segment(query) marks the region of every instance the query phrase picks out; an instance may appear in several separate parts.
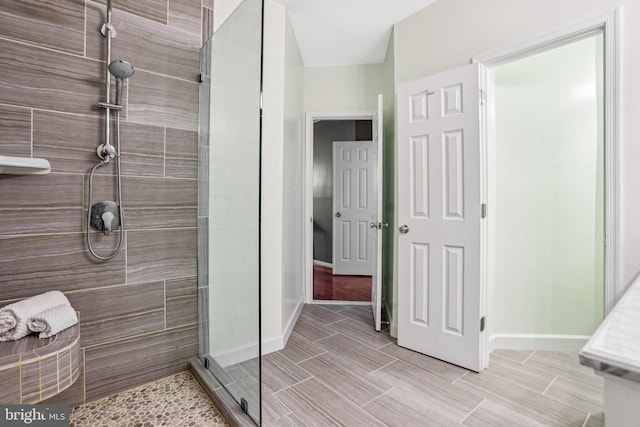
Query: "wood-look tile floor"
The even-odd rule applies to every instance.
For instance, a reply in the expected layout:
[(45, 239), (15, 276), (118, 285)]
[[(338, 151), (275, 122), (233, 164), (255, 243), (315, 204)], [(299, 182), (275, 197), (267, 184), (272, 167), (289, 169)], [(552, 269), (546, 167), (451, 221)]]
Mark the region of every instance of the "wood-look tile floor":
[(508, 427), (531, 426), (602, 426), (602, 381), (588, 368), (580, 366), (575, 352), (517, 351), (496, 350), (492, 354), (489, 368), (480, 374), (398, 347), (388, 333), (374, 332), (370, 307), (364, 306), (306, 305), (293, 331), (285, 349), (265, 356), (263, 360), (263, 426), (401, 426), (503, 426)]

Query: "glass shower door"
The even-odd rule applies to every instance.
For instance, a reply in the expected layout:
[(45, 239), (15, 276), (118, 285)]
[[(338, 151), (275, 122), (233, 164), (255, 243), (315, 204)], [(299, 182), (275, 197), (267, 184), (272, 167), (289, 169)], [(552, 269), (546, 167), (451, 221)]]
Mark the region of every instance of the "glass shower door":
[(257, 424), (261, 424), (259, 236), (260, 180), (260, 111), (262, 36), (262, 0), (244, 0), (204, 46), (201, 53), (202, 74), (200, 116), (200, 159), (199, 188), (198, 232), (199, 236), (200, 355), (205, 365), (244, 410)]

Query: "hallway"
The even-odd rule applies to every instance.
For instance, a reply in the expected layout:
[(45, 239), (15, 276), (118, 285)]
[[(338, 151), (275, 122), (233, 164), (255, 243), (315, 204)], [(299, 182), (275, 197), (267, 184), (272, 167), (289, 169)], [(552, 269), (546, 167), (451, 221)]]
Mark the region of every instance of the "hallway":
[(333, 275), (331, 268), (318, 265), (313, 265), (313, 296), (314, 300), (344, 301), (364, 301), (371, 302), (372, 280), (372, 276)]

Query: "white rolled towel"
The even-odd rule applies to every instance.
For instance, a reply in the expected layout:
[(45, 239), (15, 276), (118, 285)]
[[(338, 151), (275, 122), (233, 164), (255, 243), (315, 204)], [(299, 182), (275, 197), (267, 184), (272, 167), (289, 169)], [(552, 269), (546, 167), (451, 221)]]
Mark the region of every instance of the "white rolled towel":
[(31, 316), (27, 321), (27, 325), (30, 331), (39, 333), (39, 339), (48, 338), (74, 325), (78, 322), (77, 314), (74, 308), (67, 304), (63, 304), (48, 309)]
[(49, 291), (8, 305), (0, 309), (0, 341), (7, 341), (16, 340), (24, 337), (31, 332), (27, 325), (27, 320), (32, 316), (49, 308), (61, 305), (70, 305), (68, 300), (62, 292), (58, 291)]

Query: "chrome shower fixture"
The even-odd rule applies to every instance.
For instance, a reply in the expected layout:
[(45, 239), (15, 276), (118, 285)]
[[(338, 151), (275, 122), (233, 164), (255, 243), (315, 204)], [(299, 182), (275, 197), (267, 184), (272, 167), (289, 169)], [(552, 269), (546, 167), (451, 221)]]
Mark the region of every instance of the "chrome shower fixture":
[[(111, 39), (116, 36), (116, 31), (111, 22), (112, 14), (112, 0), (107, 0), (107, 20), (103, 25), (100, 32), (106, 38), (105, 77), (105, 87), (106, 101), (97, 103), (99, 107), (105, 110), (105, 125), (104, 142), (98, 146), (96, 152), (100, 160), (91, 170), (89, 178), (86, 237), (87, 244), (90, 252), (94, 257), (100, 260), (108, 260), (114, 258), (122, 248), (124, 240), (124, 212), (122, 202), (122, 193), (120, 151), (120, 117), (119, 113), (122, 109), (122, 96), (124, 80), (132, 76), (134, 72), (134, 68), (130, 63), (120, 60), (111, 61)], [(97, 169), (107, 164), (115, 158), (116, 168), (118, 202), (104, 201), (92, 205), (93, 185), (93, 178)], [(95, 252), (91, 243), (91, 227), (107, 235), (119, 228), (120, 232), (118, 246), (110, 255), (102, 256)], [(110, 117), (112, 109), (115, 116), (115, 146), (111, 144), (111, 135), (110, 131), (112, 124)], [(116, 96), (115, 103), (111, 103), (111, 74), (116, 78)]]
[(129, 62), (122, 60), (113, 60), (108, 66), (109, 71), (116, 79), (116, 99), (115, 104), (118, 106), (122, 106), (122, 93), (124, 84), (124, 80), (130, 77), (134, 74), (134, 68)]
[(111, 74), (118, 79), (125, 79), (131, 77), (134, 73), (134, 68), (129, 62), (122, 60), (115, 60), (110, 63), (108, 67)]

